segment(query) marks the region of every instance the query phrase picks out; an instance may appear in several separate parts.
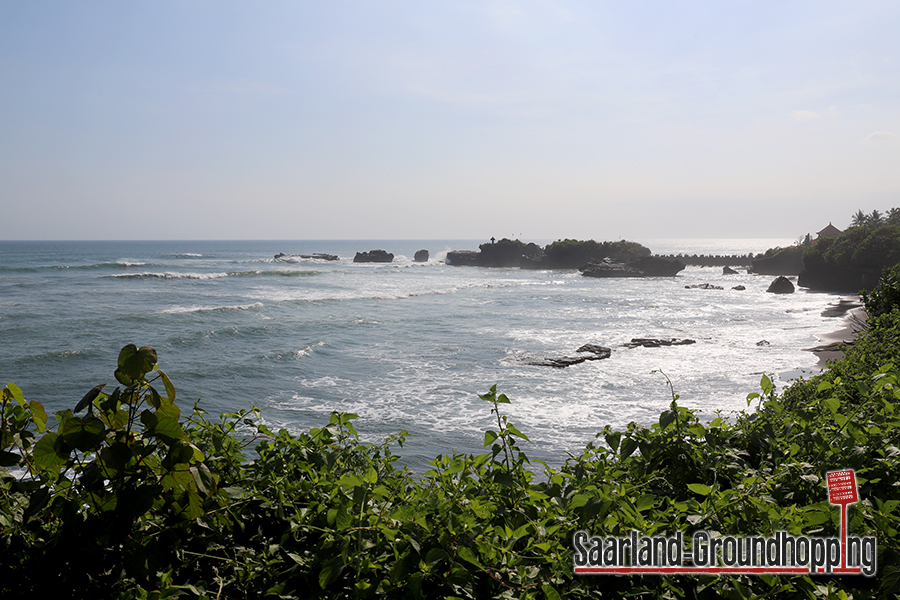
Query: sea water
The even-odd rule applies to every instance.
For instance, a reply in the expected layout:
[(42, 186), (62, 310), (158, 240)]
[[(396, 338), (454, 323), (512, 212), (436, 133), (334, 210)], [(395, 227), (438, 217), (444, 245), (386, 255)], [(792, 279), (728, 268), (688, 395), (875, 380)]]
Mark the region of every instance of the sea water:
[[(369, 442), (406, 429), (410, 434), (400, 454), (417, 471), (441, 452), (482, 452), (483, 430), (497, 426), (489, 404), (479, 399), (494, 384), (513, 401), (502, 410), (533, 442), (525, 445), (529, 456), (558, 465), (608, 425), (621, 429), (631, 421), (650, 426), (671, 401), (670, 380), (680, 404), (699, 410), (703, 419), (747, 408), (746, 396), (758, 389), (762, 374), (771, 374), (779, 385), (804, 373), (816, 372), (816, 357), (805, 349), (817, 344), (817, 335), (842, 327), (841, 319), (821, 314), (838, 296), (801, 290), (788, 296), (765, 293), (773, 277), (747, 274), (723, 275), (721, 267), (688, 267), (674, 278), (592, 279), (572, 270), (454, 267), (443, 262), (448, 249), (477, 249), (479, 241), (446, 241), (0, 242), (0, 382), (13, 382), (50, 411), (71, 408), (93, 385), (106, 382), (112, 390), (117, 353), (124, 344), (150, 345), (158, 351), (160, 365), (173, 380), (184, 412), (197, 400), (212, 415), (257, 405), (267, 426), (297, 433), (325, 423), (333, 410), (359, 414), (356, 427)], [(791, 240), (641, 240), (656, 253), (745, 254), (791, 244)], [(612, 348), (612, 357), (559, 369), (528, 364), (536, 359), (570, 355), (587, 342)], [(652, 348), (622, 346), (634, 337), (693, 338), (693, 345)], [(355, 252), (382, 248), (396, 255), (391, 264), (353, 263)], [(290, 254), (330, 253), (341, 260), (304, 259), (274, 260), (278, 252)], [(421, 248), (431, 251), (427, 263), (415, 263), (412, 255)], [(723, 290), (685, 289), (702, 282), (722, 286)]]

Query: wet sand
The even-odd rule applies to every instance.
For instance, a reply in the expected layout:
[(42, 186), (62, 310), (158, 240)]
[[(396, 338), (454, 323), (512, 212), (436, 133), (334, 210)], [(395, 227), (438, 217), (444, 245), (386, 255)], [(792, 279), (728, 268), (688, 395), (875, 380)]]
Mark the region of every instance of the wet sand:
[(866, 319), (866, 313), (859, 296), (849, 296), (841, 299), (837, 304), (830, 305), (823, 311), (822, 315), (828, 317), (838, 317), (846, 315), (843, 321), (843, 327), (835, 331), (816, 335), (820, 342), (816, 347), (805, 349), (815, 353), (818, 359), (817, 367), (821, 369), (827, 368), (827, 362), (841, 359), (845, 349), (853, 344)]

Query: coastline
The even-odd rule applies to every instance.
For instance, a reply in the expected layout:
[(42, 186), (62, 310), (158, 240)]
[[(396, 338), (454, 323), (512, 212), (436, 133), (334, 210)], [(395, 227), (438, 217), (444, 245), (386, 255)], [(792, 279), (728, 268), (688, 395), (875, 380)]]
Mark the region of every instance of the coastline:
[(822, 312), (823, 316), (835, 317), (844, 316), (843, 327), (834, 331), (815, 335), (821, 343), (813, 347), (804, 349), (813, 352), (819, 360), (816, 367), (822, 370), (826, 369), (829, 362), (841, 359), (845, 350), (855, 341), (860, 331), (860, 325), (865, 322), (867, 315), (859, 295), (842, 297), (837, 304), (830, 305)]

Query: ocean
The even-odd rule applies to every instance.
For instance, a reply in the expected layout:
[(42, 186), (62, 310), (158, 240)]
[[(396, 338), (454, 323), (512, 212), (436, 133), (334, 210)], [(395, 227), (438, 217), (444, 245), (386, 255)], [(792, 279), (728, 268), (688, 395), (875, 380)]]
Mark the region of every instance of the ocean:
[[(789, 296), (765, 293), (774, 276), (723, 275), (721, 267), (689, 267), (671, 279), (590, 279), (575, 271), (456, 267), (443, 263), (447, 250), (478, 249), (478, 241), (194, 241), (0, 242), (0, 380), (21, 386), (27, 398), (41, 401), (49, 412), (72, 407), (95, 384), (107, 382), (111, 390), (118, 351), (127, 343), (152, 346), (175, 386), (184, 413), (196, 402), (212, 415), (257, 405), (267, 426), (297, 433), (326, 423), (332, 410), (357, 413), (356, 426), (366, 441), (379, 441), (404, 429), (410, 433), (400, 453), (405, 464), (420, 472), (438, 453), (482, 451), (483, 431), (497, 426), (489, 405), (478, 398), (494, 384), (512, 400), (503, 407), (512, 422), (533, 441), (523, 449), (531, 457), (559, 466), (570, 452), (578, 453), (606, 424), (620, 429), (633, 421), (649, 427), (672, 401), (667, 376), (681, 404), (700, 411), (703, 419), (747, 409), (746, 395), (757, 390), (763, 373), (773, 375), (779, 387), (795, 377), (816, 372), (816, 357), (809, 351), (820, 335), (842, 327), (842, 319), (821, 314), (840, 297), (801, 289)], [(638, 240), (658, 254), (747, 254), (793, 243), (782, 239)], [(587, 342), (612, 348), (612, 357), (559, 369), (528, 364), (536, 359), (568, 355)], [(696, 344), (655, 348), (622, 346), (635, 338), (692, 338)], [(355, 252), (382, 249), (396, 254), (391, 264), (352, 263)], [(301, 259), (273, 260), (275, 254), (337, 254), (341, 260)], [(428, 263), (414, 263), (413, 254), (422, 248), (430, 251)], [(724, 290), (685, 289), (702, 282), (722, 286)]]

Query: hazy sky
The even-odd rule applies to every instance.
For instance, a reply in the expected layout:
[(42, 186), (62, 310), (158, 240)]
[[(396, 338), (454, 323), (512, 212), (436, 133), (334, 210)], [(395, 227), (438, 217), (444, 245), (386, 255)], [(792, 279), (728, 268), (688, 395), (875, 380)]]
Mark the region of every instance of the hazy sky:
[(22, 2), (0, 1), (0, 239), (163, 239), (478, 238), (514, 236), (526, 239), (692, 237), (796, 237), (828, 225), (846, 226), (855, 211), (900, 207), (900, 2), (856, 2), (484, 1), (234, 2), (210, 1)]

